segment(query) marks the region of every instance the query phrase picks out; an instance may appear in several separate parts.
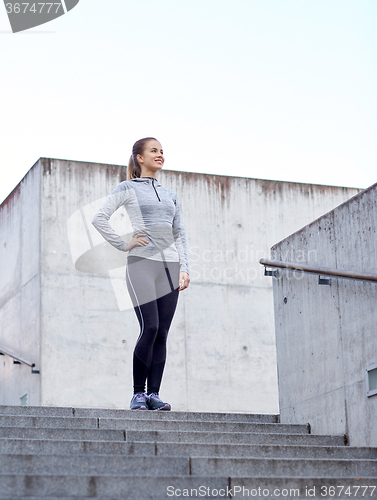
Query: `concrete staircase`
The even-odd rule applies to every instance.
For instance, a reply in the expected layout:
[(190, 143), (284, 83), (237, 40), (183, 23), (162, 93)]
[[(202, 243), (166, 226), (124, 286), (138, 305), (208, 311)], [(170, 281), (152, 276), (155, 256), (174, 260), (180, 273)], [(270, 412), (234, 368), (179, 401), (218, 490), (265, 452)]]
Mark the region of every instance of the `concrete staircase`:
[(310, 434), (310, 426), (280, 424), (278, 415), (222, 413), (160, 412), (58, 407), (20, 407), (0, 406), (0, 499), (54, 500), (59, 499), (162, 499), (183, 497), (196, 498), (300, 498), (334, 498), (338, 499), (377, 498), (377, 448), (353, 448), (346, 445), (344, 436), (327, 436)]

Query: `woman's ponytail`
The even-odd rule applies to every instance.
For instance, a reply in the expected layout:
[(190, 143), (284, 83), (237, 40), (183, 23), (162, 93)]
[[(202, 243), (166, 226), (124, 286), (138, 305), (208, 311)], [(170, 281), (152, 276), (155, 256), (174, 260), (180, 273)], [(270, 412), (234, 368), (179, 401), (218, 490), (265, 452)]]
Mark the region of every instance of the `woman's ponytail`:
[[(127, 176), (127, 180), (129, 180), (135, 178), (140, 177), (141, 173), (141, 170), (139, 165), (137, 162), (137, 166), (135, 169), (135, 165), (133, 160), (133, 156), (131, 155), (128, 163)], [(137, 171), (140, 170), (140, 172)]]
[(132, 150), (132, 154), (130, 157), (127, 170), (127, 180), (141, 177), (141, 168), (137, 160), (137, 155), (142, 155), (144, 151), (146, 145), (148, 141), (153, 140), (157, 140), (152, 137), (148, 137), (139, 140), (134, 144)]

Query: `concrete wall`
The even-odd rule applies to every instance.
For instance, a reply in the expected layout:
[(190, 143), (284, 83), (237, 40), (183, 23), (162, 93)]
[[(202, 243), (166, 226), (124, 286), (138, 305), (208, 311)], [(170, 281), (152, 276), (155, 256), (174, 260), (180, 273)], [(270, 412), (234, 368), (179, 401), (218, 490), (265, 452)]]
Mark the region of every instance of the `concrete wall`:
[[(40, 369), (40, 207), (40, 164), (36, 164), (0, 206), (0, 346), (15, 354), (36, 364), (35, 370)], [(13, 364), (13, 359), (7, 356), (0, 356), (0, 404), (19, 405), (21, 396), (27, 393), (29, 405), (40, 405), (40, 375), (31, 373), (31, 368), (26, 365)]]
[[(377, 446), (377, 396), (366, 397), (365, 368), (377, 362), (377, 283), (331, 277), (331, 285), (318, 285), (318, 275), (287, 271), (283, 271), (280, 278), (273, 278), (280, 410), (282, 423), (311, 423), (313, 434), (348, 434), (351, 446)], [(377, 183), (284, 240), (272, 247), (272, 257), (277, 260), (298, 262), (356, 272), (376, 274), (377, 262)]]
[[(109, 274), (84, 273), (75, 269), (69, 242), (76, 238), (88, 245), (88, 238), (85, 225), (73, 228), (67, 224), (69, 219), (88, 205), (110, 193), (118, 183), (125, 179), (126, 169), (118, 166), (42, 159), (42, 215), (43, 225), (41, 247), (41, 287), (42, 321), (41, 325), (43, 370), (41, 401), (43, 405), (88, 406), (126, 408), (129, 402), (132, 358), (130, 354), (132, 341), (136, 341), (138, 328), (133, 317), (135, 313), (131, 310), (124, 312), (119, 310)], [(103, 240), (98, 232), (98, 242)], [(76, 229), (77, 234), (68, 234)]]
[[(272, 244), (360, 191), (353, 189), (171, 171), (163, 169), (158, 176), (160, 183), (177, 191), (188, 238), (191, 283), (188, 289), (181, 292), (168, 339), (168, 357), (160, 395), (178, 410), (278, 412), (278, 397), (271, 279), (264, 277), (258, 258), (267, 256)], [(67, 405), (127, 408), (132, 394), (132, 352), (140, 330), (125, 287), (125, 254), (115, 251), (119, 265), (109, 270), (100, 266), (104, 240), (89, 222), (102, 201), (126, 175), (126, 168), (119, 166), (41, 158), (38, 164), (41, 174), (41, 237), (40, 250), (41, 272), (41, 403), (45, 405)], [(111, 217), (111, 225), (122, 235), (130, 229), (125, 210), (121, 209)], [(93, 255), (98, 257), (93, 268)]]

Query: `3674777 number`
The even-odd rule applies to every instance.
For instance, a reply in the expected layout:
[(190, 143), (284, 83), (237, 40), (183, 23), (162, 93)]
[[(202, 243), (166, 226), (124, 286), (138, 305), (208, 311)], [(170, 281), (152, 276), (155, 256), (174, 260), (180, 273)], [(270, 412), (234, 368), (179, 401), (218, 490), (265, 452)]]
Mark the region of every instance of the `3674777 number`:
[(340, 497), (338, 496), (343, 495), (342, 499), (343, 498), (348, 498), (360, 496), (363, 497), (371, 497), (376, 489), (376, 486), (365, 486), (359, 485), (361, 486), (349, 486), (346, 488), (343, 486), (321, 486), (321, 496)]
[(29, 12), (38, 13), (45, 13), (49, 14), (52, 9), (56, 9), (51, 11), (57, 14), (62, 5), (59, 1), (59, 3), (34, 3), (28, 2), (26, 3), (17, 3), (13, 4), (9, 3), (6, 4), (6, 9), (8, 14), (12, 13), (16, 14)]

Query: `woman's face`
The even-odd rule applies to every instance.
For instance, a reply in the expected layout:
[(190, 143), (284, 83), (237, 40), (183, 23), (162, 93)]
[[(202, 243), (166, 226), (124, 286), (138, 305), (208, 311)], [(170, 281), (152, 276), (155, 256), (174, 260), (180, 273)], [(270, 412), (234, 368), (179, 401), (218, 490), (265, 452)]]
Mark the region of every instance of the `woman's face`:
[(142, 155), (137, 156), (138, 161), (141, 167), (154, 172), (159, 171), (162, 167), (164, 163), (163, 149), (160, 143), (156, 140), (149, 140), (146, 145)]

